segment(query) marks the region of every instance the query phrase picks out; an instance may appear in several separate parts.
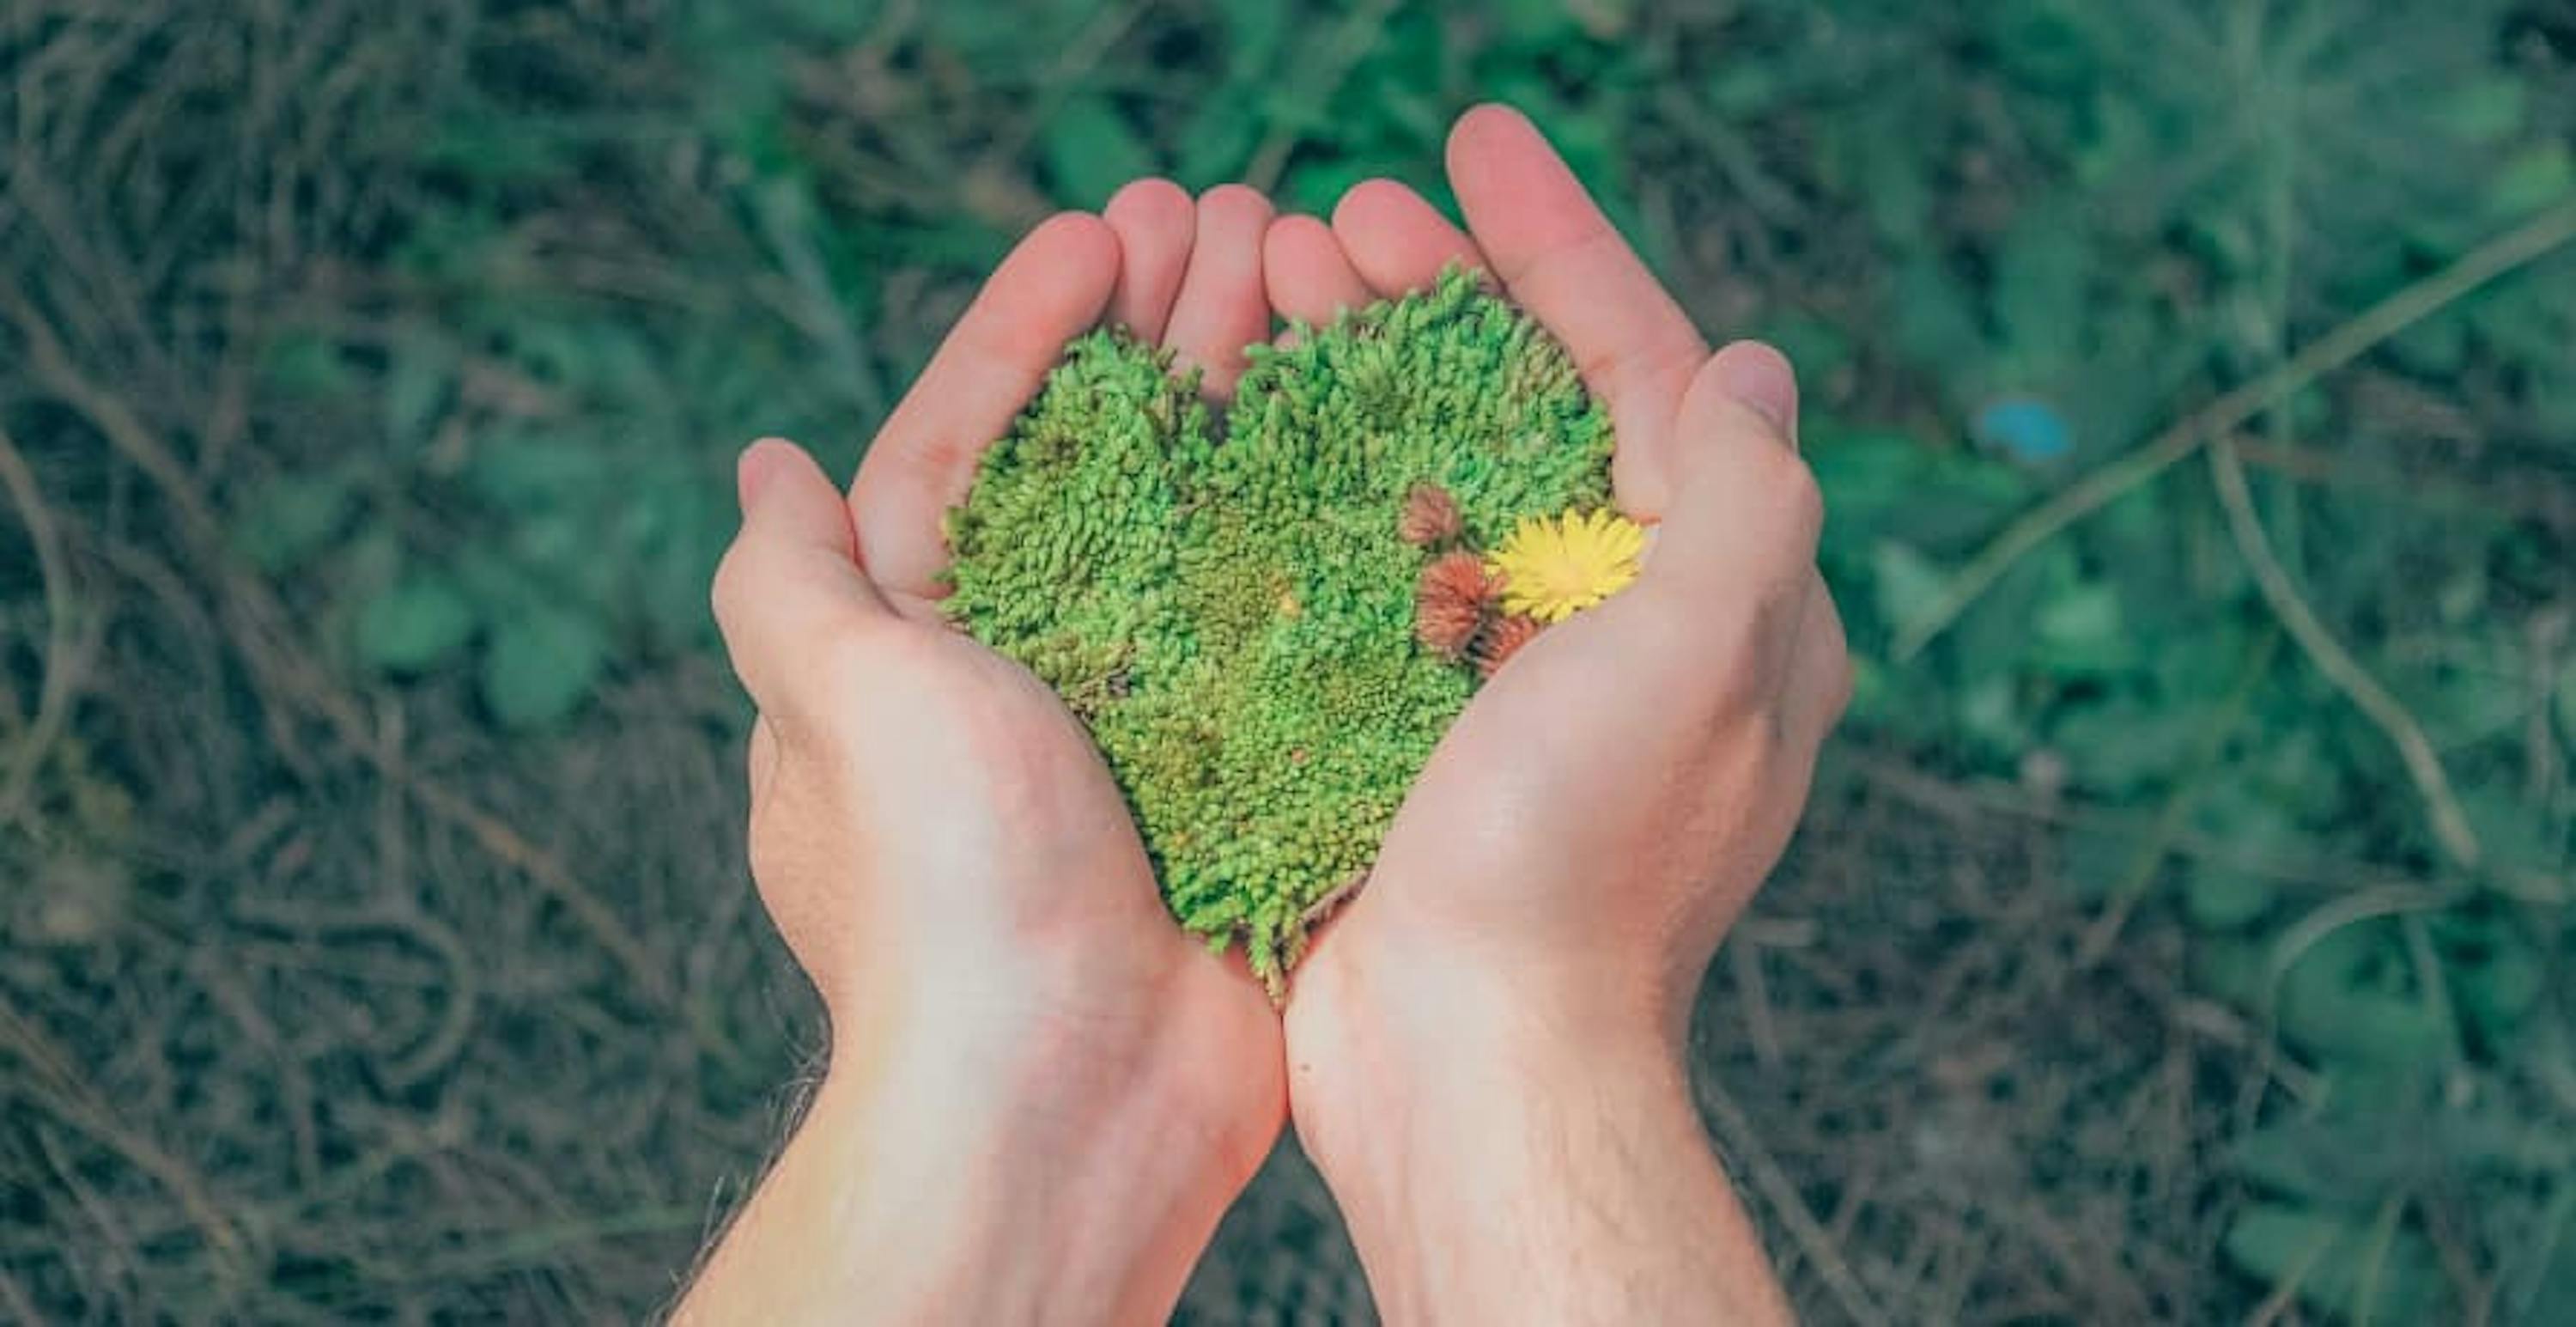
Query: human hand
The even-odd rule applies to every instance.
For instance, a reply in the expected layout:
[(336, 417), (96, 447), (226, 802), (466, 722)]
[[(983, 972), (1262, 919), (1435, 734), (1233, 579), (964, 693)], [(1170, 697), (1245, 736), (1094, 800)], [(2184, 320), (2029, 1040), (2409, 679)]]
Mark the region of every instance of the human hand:
[(1106, 315), (1165, 346), (1223, 393), (1270, 322), (1258, 259), (1270, 206), (1247, 188), (1217, 189), (1195, 204), (1173, 185), (1148, 180), (1123, 191), (1100, 217), (1068, 213), (1037, 228), (1001, 266), (868, 450), (846, 502), (805, 452), (775, 439), (753, 445), (739, 464), (744, 527), (718, 575), (714, 605), (736, 668), (760, 709), (750, 748), (752, 870), (766, 907), (830, 1013), (830, 1068), (800, 1135), (710, 1262), (681, 1316), (770, 1320), (866, 1307), (873, 1318), (1140, 1320), (1165, 1314), (1224, 1208), (1265, 1156), (1285, 1115), (1280, 1025), (1260, 988), (1171, 923), (1124, 802), (1086, 732), (1037, 678), (949, 627), (939, 616), (943, 513), (965, 496), (983, 446), (1004, 432), (1071, 340)]
[[(1550, 629), (1510, 658), (1443, 738), (1392, 825), (1369, 881), (1305, 960), (1286, 1019), (1292, 1110), (1302, 1140), (1336, 1190), (1389, 1316), (1473, 1315), (1480, 1294), (1509, 1316), (1604, 1312), (1607, 1285), (1667, 1314), (1681, 1301), (1758, 1316), (1779, 1311), (1775, 1291), (1699, 1131), (1679, 1050), (1695, 992), (1717, 944), (1783, 850), (1803, 805), (1819, 744), (1846, 702), (1850, 680), (1839, 619), (1814, 565), (1821, 501), (1795, 446), (1796, 390), (1786, 361), (1758, 343), (1710, 349), (1525, 119), (1491, 106), (1464, 116), (1450, 139), (1449, 169), (1472, 239), (1402, 186), (1372, 181), (1343, 199), (1329, 228), (1307, 218), (1275, 223), (1266, 246), (1270, 298), (1284, 314), (1319, 322), (1341, 307), (1422, 286), (1452, 261), (1482, 268), (1562, 341), (1613, 417), (1618, 505), (1659, 532), (1639, 581), (1607, 603)], [(1550, 1305), (1526, 1270), (1603, 1259), (1642, 1261)], [(1433, 1235), (1453, 1203), (1459, 1219), (1520, 1228), (1524, 1243), (1479, 1251)], [(1653, 1230), (1689, 1243), (1659, 1249)]]

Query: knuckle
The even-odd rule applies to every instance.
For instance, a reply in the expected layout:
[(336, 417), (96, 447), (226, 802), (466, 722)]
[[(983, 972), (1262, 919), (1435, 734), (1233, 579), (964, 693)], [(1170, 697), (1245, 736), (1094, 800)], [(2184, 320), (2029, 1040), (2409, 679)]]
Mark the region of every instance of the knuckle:
[(1847, 711), (1855, 695), (1857, 674), (1849, 652), (1847, 638), (1837, 611), (1827, 599), (1820, 606), (1827, 622), (1830, 693), (1828, 725), (1840, 719)]
[(710, 584), (710, 605), (721, 629), (729, 629), (728, 624), (736, 615), (750, 588), (747, 583), (753, 578), (752, 564), (754, 557), (745, 539), (738, 536), (721, 557)]
[(1791, 524), (1791, 529), (1811, 545), (1821, 531), (1825, 516), (1824, 494), (1814, 472), (1798, 454), (1784, 446), (1777, 449), (1764, 480), (1773, 500)]
[(1744, 649), (1766, 659), (1785, 660), (1795, 642), (1806, 601), (1804, 583), (1781, 578), (1763, 580), (1747, 598), (1742, 615)]

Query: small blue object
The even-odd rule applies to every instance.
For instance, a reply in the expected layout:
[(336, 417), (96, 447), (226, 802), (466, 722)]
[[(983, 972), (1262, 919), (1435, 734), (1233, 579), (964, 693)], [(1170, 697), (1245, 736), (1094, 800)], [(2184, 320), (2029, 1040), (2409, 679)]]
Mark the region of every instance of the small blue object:
[(2045, 464), (2065, 458), (2073, 449), (2073, 431), (2063, 416), (2053, 407), (2037, 398), (2021, 396), (1999, 399), (1980, 409), (1973, 423), (1974, 438), (1982, 446), (2023, 464)]

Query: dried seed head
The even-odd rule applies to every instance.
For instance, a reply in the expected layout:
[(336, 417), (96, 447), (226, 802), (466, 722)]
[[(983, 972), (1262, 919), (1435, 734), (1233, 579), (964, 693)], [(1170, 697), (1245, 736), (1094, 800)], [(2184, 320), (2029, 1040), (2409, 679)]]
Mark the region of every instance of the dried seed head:
[(1485, 625), (1473, 642), (1472, 652), (1481, 675), (1489, 680), (1519, 650), (1544, 629), (1544, 624), (1529, 615), (1514, 615), (1497, 619)]
[(1404, 542), (1418, 547), (1431, 548), (1446, 546), (1458, 540), (1463, 532), (1463, 517), (1455, 498), (1444, 489), (1432, 483), (1418, 483), (1410, 490), (1399, 520), (1399, 536)]
[(1463, 657), (1482, 624), (1482, 612), (1472, 607), (1425, 599), (1418, 604), (1416, 625), (1417, 637), (1425, 647), (1447, 658), (1456, 659)]
[(1416, 613), (1417, 638), (1429, 649), (1450, 658), (1462, 658), (1483, 622), (1496, 589), (1479, 558), (1469, 552), (1454, 552), (1435, 559), (1424, 568), (1417, 586)]
[(1501, 592), (1501, 585), (1478, 556), (1467, 551), (1454, 551), (1435, 558), (1424, 567), (1420, 583), (1421, 593), (1481, 608), (1489, 606)]

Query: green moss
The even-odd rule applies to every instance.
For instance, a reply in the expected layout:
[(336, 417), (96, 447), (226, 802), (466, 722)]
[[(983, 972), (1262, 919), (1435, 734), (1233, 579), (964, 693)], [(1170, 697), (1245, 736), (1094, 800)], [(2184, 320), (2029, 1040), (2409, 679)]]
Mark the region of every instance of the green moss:
[(1273, 982), (1301, 949), (1308, 910), (1366, 871), (1404, 793), (1475, 685), (1472, 669), (1423, 650), (1413, 639), (1413, 592), (1428, 553), (1397, 538), (1399, 515), (1414, 484), (1436, 482), (1458, 499), (1471, 544), (1497, 542), (1521, 517), (1606, 503), (1612, 431), (1560, 346), (1511, 307), (1454, 274), (1431, 291), (1349, 315), (1290, 350), (1256, 349), (1224, 431), (1160, 355), (1115, 332), (1078, 340), (1012, 430), (989, 450), (969, 499), (952, 517), (954, 621), (1044, 678), (1088, 724), (1133, 808), (1168, 902), (1183, 926), (1221, 945), (1241, 937), (1254, 970)]

